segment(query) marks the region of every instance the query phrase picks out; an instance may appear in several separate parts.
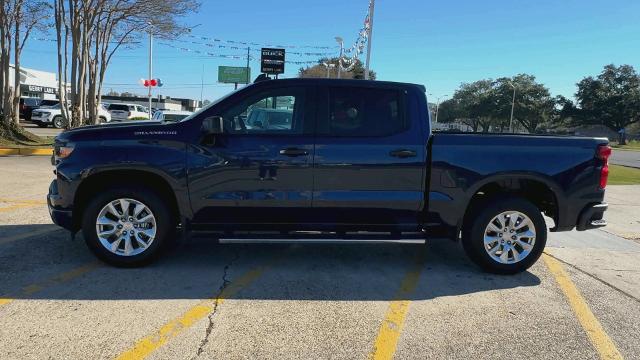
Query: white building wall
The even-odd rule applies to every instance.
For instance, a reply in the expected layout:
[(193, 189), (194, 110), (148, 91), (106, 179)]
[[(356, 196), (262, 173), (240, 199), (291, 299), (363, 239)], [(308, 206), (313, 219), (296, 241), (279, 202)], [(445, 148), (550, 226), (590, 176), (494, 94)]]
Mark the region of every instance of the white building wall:
[[(56, 95), (58, 87), (58, 82), (56, 78), (56, 73), (48, 72), (27, 68), (20, 66), (20, 84), (22, 85), (20, 91), (22, 97), (35, 97), (43, 99), (49, 99), (53, 100), (58, 99)], [(9, 77), (10, 85), (13, 86), (14, 82), (14, 75), (15, 71), (13, 65), (10, 65), (10, 72)]]

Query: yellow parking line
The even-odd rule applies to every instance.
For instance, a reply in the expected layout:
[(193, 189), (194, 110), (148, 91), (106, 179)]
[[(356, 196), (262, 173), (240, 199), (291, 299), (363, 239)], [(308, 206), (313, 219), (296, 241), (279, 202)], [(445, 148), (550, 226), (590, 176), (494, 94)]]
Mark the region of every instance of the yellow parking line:
[(59, 228), (51, 226), (46, 228), (33, 231), (26, 233), (19, 234), (12, 236), (4, 238), (0, 238), (0, 244), (5, 244), (10, 242), (17, 241), (24, 239), (41, 235), (56, 231), (61, 230), (61, 228)]
[(144, 359), (156, 350), (164, 345), (171, 339), (190, 327), (198, 321), (206, 317), (213, 311), (216, 306), (220, 306), (224, 301), (237, 293), (260, 277), (271, 265), (263, 265), (249, 271), (233, 282), (222, 291), (218, 297), (205, 300), (192, 307), (180, 316), (170, 321), (164, 325), (157, 331), (137, 341), (135, 345), (118, 356), (118, 360)]
[(8, 295), (0, 296), (0, 306), (8, 304), (19, 298), (30, 296), (49, 287), (67, 282), (76, 278), (100, 266), (100, 262), (91, 262), (63, 273), (54, 276), (42, 282), (29, 285), (22, 288), (20, 292), (14, 295)]
[(47, 205), (47, 202), (43, 200), (39, 200), (15, 199), (0, 198), (0, 203), (21, 204), (43, 205)]
[(422, 250), (418, 255), (417, 260), (413, 267), (406, 273), (396, 294), (393, 301), (389, 305), (387, 312), (379, 330), (374, 346), (373, 350), (370, 354), (369, 358), (377, 360), (386, 359), (392, 359), (396, 350), (397, 345), (409, 307), (411, 301), (407, 299), (414, 291), (417, 286), (424, 264), (425, 254)]
[(40, 204), (35, 205), (37, 204), (21, 203), (16, 203), (18, 204), (14, 204), (7, 207), (0, 208), (0, 212), (5, 212), (12, 211), (18, 209), (24, 208), (37, 207), (42, 205)]
[(575, 285), (571, 280), (559, 261), (544, 252), (543, 258), (548, 268), (554, 276), (556, 281), (563, 292), (576, 316), (581, 325), (589, 337), (590, 341), (597, 351), (601, 359), (624, 359), (611, 339), (604, 330), (599, 322), (590, 309), (588, 305)]

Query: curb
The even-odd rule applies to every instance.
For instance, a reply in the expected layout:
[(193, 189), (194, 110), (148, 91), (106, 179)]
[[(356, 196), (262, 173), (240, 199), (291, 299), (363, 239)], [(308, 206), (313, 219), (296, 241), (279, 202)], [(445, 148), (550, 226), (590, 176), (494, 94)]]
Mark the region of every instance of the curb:
[(29, 156), (51, 156), (53, 152), (53, 149), (49, 147), (42, 147), (40, 148), (0, 148), (0, 156), (20, 155)]

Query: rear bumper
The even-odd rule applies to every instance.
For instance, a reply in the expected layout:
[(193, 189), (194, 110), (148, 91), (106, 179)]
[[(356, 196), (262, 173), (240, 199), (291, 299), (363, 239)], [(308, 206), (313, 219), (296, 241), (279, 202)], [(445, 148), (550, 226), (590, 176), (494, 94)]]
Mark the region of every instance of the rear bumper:
[(604, 213), (608, 208), (608, 204), (604, 203), (598, 203), (596, 204), (592, 204), (584, 208), (580, 214), (578, 220), (576, 228), (578, 231), (582, 231), (606, 226), (607, 222), (603, 218)]

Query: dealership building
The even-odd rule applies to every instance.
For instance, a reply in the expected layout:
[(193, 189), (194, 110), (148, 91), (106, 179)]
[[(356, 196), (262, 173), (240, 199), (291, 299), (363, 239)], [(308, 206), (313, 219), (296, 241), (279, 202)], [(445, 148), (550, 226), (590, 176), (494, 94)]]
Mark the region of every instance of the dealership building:
[[(50, 100), (54, 100), (58, 99), (58, 82), (56, 73), (36, 70), (20, 66), (20, 96), (24, 98), (34, 98)], [(159, 95), (152, 98), (152, 107), (158, 109), (195, 111), (202, 106), (201, 102), (197, 100), (182, 98), (174, 98)], [(113, 96), (103, 95), (101, 100), (105, 103), (123, 103), (140, 105), (146, 107), (149, 103), (147, 97), (135, 96)], [(10, 64), (9, 84), (14, 85), (14, 66)]]
[[(27, 68), (20, 66), (20, 87), (19, 89), (21, 97), (35, 98), (51, 100), (58, 99), (58, 82), (56, 78), (56, 73), (37, 70)], [(15, 71), (14, 65), (10, 65), (9, 80), (10, 85), (14, 85), (14, 77)]]

